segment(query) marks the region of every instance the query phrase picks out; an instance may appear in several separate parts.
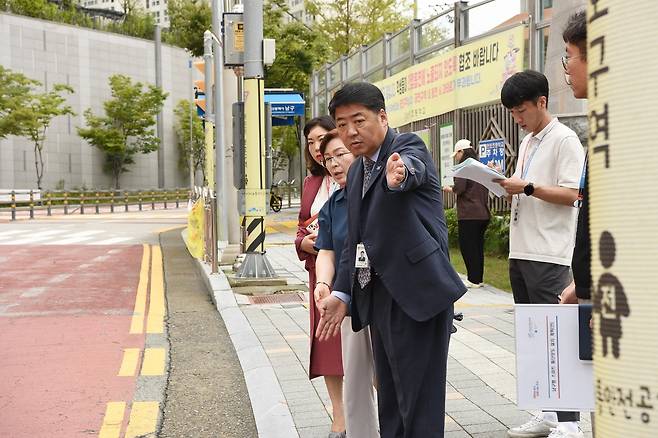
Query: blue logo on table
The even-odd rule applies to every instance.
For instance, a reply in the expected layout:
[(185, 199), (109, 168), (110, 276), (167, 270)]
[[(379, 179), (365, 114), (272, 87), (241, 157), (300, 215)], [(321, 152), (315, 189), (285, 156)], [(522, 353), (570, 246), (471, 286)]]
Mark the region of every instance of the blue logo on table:
[(479, 161), (486, 165), (490, 162), (493, 162), (495, 167), (500, 167), (501, 173), (505, 173), (505, 142), (503, 138), (499, 139), (484, 140), (479, 142)]

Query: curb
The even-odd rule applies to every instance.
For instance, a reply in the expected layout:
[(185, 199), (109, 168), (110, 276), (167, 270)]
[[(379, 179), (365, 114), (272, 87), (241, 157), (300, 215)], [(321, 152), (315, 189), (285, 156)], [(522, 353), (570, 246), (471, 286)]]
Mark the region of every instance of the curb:
[(214, 275), (210, 274), (210, 268), (195, 258), (196, 264), (201, 273), (212, 299), (224, 322), (239, 359), (243, 372), (251, 403), (259, 438), (298, 438), (299, 436), (283, 393), (273, 368), (260, 342), (245, 316), (239, 308), (233, 292), (224, 273), (220, 272)]

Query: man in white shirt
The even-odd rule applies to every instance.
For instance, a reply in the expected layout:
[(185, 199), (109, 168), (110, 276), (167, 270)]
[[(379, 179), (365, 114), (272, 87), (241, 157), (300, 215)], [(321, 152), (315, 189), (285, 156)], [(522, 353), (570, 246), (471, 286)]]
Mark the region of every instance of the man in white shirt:
[[(577, 213), (574, 203), (577, 199), (579, 186), (584, 160), (584, 150), (575, 132), (561, 123), (548, 112), (547, 105), (549, 90), (547, 78), (539, 72), (528, 70), (514, 75), (506, 81), (501, 92), (501, 100), (504, 106), (509, 109), (516, 123), (529, 133), (521, 142), (516, 168), (512, 177), (498, 181), (511, 197), (509, 272), (515, 304), (557, 304), (559, 295), (571, 281), (570, 266), (573, 250)], [(554, 438), (566, 436), (578, 438), (583, 436), (578, 426), (579, 412), (546, 412), (524, 425), (510, 429), (507, 434), (512, 438), (549, 437)]]

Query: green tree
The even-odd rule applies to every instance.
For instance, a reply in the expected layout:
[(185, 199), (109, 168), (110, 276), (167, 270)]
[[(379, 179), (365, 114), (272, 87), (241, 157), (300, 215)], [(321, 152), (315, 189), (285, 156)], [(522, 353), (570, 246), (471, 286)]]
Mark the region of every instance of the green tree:
[(298, 134), (299, 130), (299, 126), (297, 123), (292, 126), (281, 126), (273, 127), (273, 133), (272, 137), (273, 143), (273, 173), (284, 169), (288, 169), (288, 180), (291, 180), (292, 161), (299, 151), (299, 138)]
[(169, 0), (167, 8), (170, 22), (169, 30), (163, 33), (163, 40), (168, 43), (186, 48), (191, 52), (193, 56), (203, 56), (203, 35), (204, 31), (211, 28), (211, 15), (210, 2), (203, 0)]
[(24, 96), (23, 101), (24, 111), (22, 111), (23, 123), (23, 133), (22, 135), (30, 139), (34, 146), (35, 167), (37, 182), (37, 186), (40, 190), (44, 171), (43, 152), (45, 144), (47, 128), (50, 126), (53, 118), (64, 115), (73, 115), (74, 113), (71, 107), (66, 104), (66, 98), (61, 94), (66, 93), (73, 93), (73, 89), (67, 85), (59, 84), (55, 84), (51, 91), (40, 93), (31, 93)]
[(205, 182), (205, 155), (204, 132), (202, 121), (198, 116), (195, 109), (188, 100), (180, 100), (176, 106), (174, 111), (176, 118), (175, 130), (179, 155), (179, 169), (183, 172), (189, 171), (189, 161), (191, 155), (194, 173), (201, 170)]
[(161, 110), (167, 95), (159, 88), (152, 85), (145, 85), (139, 82), (135, 83), (128, 76), (120, 75), (112, 75), (109, 80), (112, 98), (104, 102), (105, 116), (95, 116), (90, 108), (84, 112), (87, 128), (78, 127), (78, 134), (92, 145), (104, 152), (106, 158), (104, 170), (112, 175), (115, 188), (120, 189), (120, 178), (123, 172), (129, 171), (128, 166), (134, 163), (134, 156), (139, 153), (147, 154), (158, 149), (159, 145), (159, 140), (152, 129), (156, 122), (155, 117)]
[(314, 69), (328, 58), (329, 54), (323, 40), (320, 35), (300, 22), (294, 21), (287, 23), (283, 23), (282, 17), (288, 13), (288, 8), (284, 0), (268, 0), (264, 5), (264, 37), (276, 39), (277, 52), (275, 60), (272, 66), (266, 68), (265, 80), (267, 88), (292, 88), (298, 91), (307, 92), (311, 73)]
[(371, 43), (382, 37), (384, 33), (393, 32), (400, 30), (409, 23), (411, 9), (407, 0), (306, 0), (307, 11), (316, 17), (315, 28), (326, 40), (330, 50), (330, 59), (335, 59), (339, 56), (346, 54), (362, 45)]
[(4, 138), (9, 135), (22, 135), (24, 131), (24, 122), (26, 119), (26, 109), (24, 105), (24, 100), (31, 92), (34, 86), (41, 85), (38, 81), (31, 79), (20, 73), (14, 72), (0, 65), (0, 139)]

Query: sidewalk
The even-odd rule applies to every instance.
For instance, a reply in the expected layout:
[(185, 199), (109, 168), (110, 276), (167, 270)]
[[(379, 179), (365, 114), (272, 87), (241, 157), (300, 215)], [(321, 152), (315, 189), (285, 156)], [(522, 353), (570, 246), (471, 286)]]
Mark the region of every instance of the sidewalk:
[[(224, 319), (243, 367), (260, 437), (305, 438), (326, 438), (330, 427), (330, 401), (322, 379), (308, 380), (309, 330), (307, 276), (302, 263), (298, 261), (290, 235), (279, 232), (267, 236), (267, 257), (279, 275), (300, 288), (307, 301), (295, 300), (291, 294), (284, 295), (288, 302), (280, 303), (255, 304), (248, 296), (233, 294), (225, 279), (215, 278), (210, 281), (218, 308)], [(516, 409), (513, 302), (510, 294), (488, 287), (470, 290), (455, 306), (455, 311), (464, 313), (464, 320), (456, 323), (458, 330), (452, 337), (449, 351), (445, 438), (469, 437), (484, 438), (506, 437), (506, 430), (529, 419), (532, 413)], [(263, 378), (258, 379), (257, 387), (250, 386), (249, 374), (258, 369), (265, 377), (269, 371), (274, 373), (264, 387)], [(591, 437), (589, 415), (582, 415), (581, 425), (587, 437)], [(271, 397), (269, 409), (262, 406), (265, 387), (276, 395)], [(259, 356), (260, 368), (253, 366), (254, 356)], [(250, 332), (249, 341), (245, 344), (245, 331)], [(283, 295), (270, 296), (271, 302)]]

